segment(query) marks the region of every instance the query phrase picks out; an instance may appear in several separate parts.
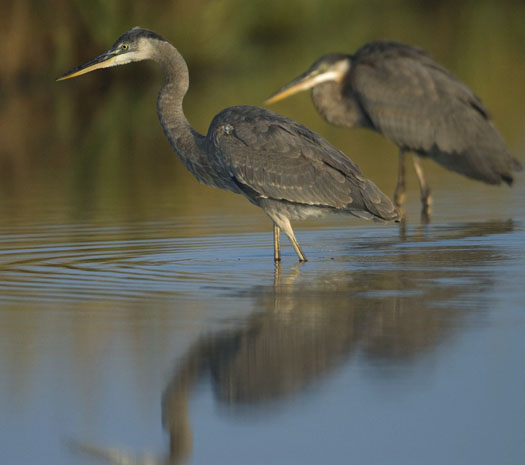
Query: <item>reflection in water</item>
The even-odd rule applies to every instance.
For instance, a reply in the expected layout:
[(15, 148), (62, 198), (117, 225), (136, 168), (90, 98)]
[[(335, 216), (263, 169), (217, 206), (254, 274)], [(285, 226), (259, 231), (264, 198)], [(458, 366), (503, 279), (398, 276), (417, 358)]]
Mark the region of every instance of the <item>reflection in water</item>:
[[(502, 261), (495, 247), (479, 241), (482, 236), (509, 233), (515, 228), (510, 221), (445, 227), (431, 237), (425, 238), (424, 231), (419, 231), (415, 240), (409, 238), (387, 257), (389, 265), (373, 266), (384, 251), (371, 252), (369, 258), (370, 266), (363, 270), (334, 272), (320, 276), (313, 280), (303, 278), (303, 268), (296, 267), (276, 275), (275, 286), (256, 286), (235, 295), (240, 299), (247, 299), (258, 312), (250, 317), (239, 327), (203, 336), (180, 360), (164, 393), (162, 401), (163, 423), (170, 436), (169, 456), (161, 462), (174, 464), (184, 462), (191, 454), (193, 437), (188, 410), (189, 398), (199, 381), (209, 374), (218, 400), (234, 413), (241, 407), (243, 411), (297, 395), (311, 383), (338, 368), (351, 354), (378, 373), (405, 368), (422, 355), (436, 349), (458, 328), (467, 308), (472, 309), (474, 304), (483, 305), (483, 295), (493, 284), (489, 263), (495, 260)], [(121, 461), (124, 456), (118, 451), (84, 448), (112, 463), (133, 463)]]

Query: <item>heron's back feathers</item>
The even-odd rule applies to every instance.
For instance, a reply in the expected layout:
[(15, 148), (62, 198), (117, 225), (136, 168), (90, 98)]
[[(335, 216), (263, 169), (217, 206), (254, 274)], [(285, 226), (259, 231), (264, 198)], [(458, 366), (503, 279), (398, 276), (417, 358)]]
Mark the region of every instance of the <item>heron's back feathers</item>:
[(447, 168), (471, 178), (491, 184), (512, 183), (512, 172), (522, 169), (521, 163), (509, 153), (501, 136), (491, 120), (490, 113), (473, 91), (447, 70), (435, 62), (422, 50), (392, 41), (377, 41), (364, 45), (352, 58), (352, 65), (346, 85), (352, 88), (352, 94), (371, 123), (372, 127), (401, 148), (435, 160)]

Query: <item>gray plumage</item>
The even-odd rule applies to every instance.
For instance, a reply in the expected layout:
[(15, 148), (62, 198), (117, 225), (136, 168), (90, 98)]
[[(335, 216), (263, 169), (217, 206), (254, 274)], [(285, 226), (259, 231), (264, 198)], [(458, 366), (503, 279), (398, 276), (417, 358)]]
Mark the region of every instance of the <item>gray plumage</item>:
[(213, 153), (221, 162), (225, 170), (222, 177), (233, 182), (229, 189), (243, 193), (251, 201), (261, 207), (272, 205), (275, 201), (283, 203), (293, 218), (340, 211), (369, 219), (389, 220), (397, 218), (397, 213), (389, 199), (370, 181), (365, 178), (358, 167), (344, 154), (318, 135), (300, 124), (263, 108), (251, 106), (230, 107), (217, 115), (212, 122), (207, 135), (208, 153)]
[(280, 260), (279, 233), (281, 228), (290, 239), (301, 261), (307, 260), (294, 236), (289, 220), (323, 215), (332, 212), (348, 213), (361, 218), (383, 220), (398, 220), (400, 214), (391, 201), (370, 181), (365, 178), (358, 167), (344, 154), (321, 137), (298, 123), (263, 108), (250, 106), (238, 106), (225, 109), (214, 118), (205, 137), (195, 131), (184, 116), (182, 102), (189, 85), (188, 69), (180, 53), (162, 37), (145, 29), (135, 28), (119, 38), (110, 51), (64, 75), (61, 79), (73, 77), (95, 69), (148, 59), (158, 62), (164, 70), (166, 82), (159, 93), (157, 108), (162, 127), (173, 148), (189, 171), (202, 183), (241, 194), (265, 211), (274, 223), (274, 260)]
[(275, 94), (269, 101), (276, 101), (300, 90), (312, 88), (312, 99), (316, 108), (326, 121), (335, 125), (349, 127), (367, 127), (380, 133), (397, 145), (401, 152), (411, 151), (420, 156), (431, 158), (448, 169), (489, 184), (513, 183), (513, 171), (522, 170), (521, 163), (510, 155), (501, 136), (492, 121), (489, 113), (479, 98), (464, 84), (447, 70), (436, 63), (422, 50), (392, 41), (376, 41), (365, 45), (353, 55), (331, 54), (323, 56), (301, 76)]

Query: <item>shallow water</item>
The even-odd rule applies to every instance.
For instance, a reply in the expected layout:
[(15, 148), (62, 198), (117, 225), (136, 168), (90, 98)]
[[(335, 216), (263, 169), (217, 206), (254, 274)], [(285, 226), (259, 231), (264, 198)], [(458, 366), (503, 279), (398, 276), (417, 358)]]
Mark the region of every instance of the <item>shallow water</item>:
[[(7, 464), (168, 463), (209, 463), (518, 464), (525, 455), (525, 372), (522, 361), (525, 345), (525, 215), (523, 182), (510, 189), (491, 189), (473, 184), (471, 195), (465, 196), (460, 187), (444, 189), (435, 178), (437, 204), (431, 224), (418, 222), (417, 192), (411, 191), (407, 225), (377, 225), (337, 217), (296, 228), (298, 237), (310, 261), (299, 265), (292, 249), (286, 243), (282, 266), (273, 267), (270, 224), (256, 208), (239, 211), (228, 206), (216, 214), (169, 215), (157, 206), (156, 221), (120, 218), (116, 210), (104, 213), (104, 220), (54, 221), (72, 206), (65, 200), (50, 202), (47, 213), (20, 200), (24, 214), (7, 216), (0, 232), (0, 409), (2, 413), (1, 462)], [(44, 186), (40, 196), (54, 198)], [(443, 184), (456, 176), (445, 174)]]

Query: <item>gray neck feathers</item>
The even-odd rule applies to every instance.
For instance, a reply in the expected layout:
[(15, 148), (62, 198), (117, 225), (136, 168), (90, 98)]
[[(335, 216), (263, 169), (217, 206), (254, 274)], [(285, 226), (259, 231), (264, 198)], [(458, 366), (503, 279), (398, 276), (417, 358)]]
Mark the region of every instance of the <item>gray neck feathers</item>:
[(327, 122), (334, 125), (344, 127), (371, 127), (372, 125), (369, 119), (350, 89), (345, 89), (342, 84), (334, 81), (329, 81), (316, 85), (312, 90), (312, 100), (317, 110)]
[(206, 150), (206, 138), (193, 129), (183, 113), (182, 102), (189, 86), (189, 74), (187, 66), (181, 54), (169, 43), (159, 41), (156, 48), (158, 53), (152, 57), (164, 70), (166, 81), (159, 93), (157, 103), (157, 112), (163, 129), (171, 145), (188, 170), (201, 182), (208, 183), (209, 170), (207, 168), (209, 163)]

